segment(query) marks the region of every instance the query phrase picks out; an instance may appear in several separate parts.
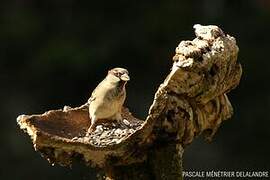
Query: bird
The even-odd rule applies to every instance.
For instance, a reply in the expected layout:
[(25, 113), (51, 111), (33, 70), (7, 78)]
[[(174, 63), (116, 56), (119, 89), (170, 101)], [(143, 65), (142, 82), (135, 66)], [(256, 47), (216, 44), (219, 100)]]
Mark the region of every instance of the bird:
[(107, 75), (98, 85), (93, 91), (88, 101), (89, 107), (89, 116), (91, 120), (91, 124), (87, 132), (88, 135), (92, 133), (95, 129), (96, 125), (101, 119), (110, 120), (116, 120), (120, 123), (122, 120), (121, 112), (124, 102), (126, 98), (126, 90), (125, 86), (130, 79), (129, 75), (128, 70), (124, 68), (117, 67), (108, 71)]

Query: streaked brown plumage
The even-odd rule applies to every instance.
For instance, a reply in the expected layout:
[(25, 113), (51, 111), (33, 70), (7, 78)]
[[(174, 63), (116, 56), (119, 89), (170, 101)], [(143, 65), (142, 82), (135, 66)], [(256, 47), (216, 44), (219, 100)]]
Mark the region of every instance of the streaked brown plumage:
[(100, 119), (113, 120), (121, 121), (122, 119), (121, 114), (121, 110), (124, 103), (126, 97), (126, 93), (125, 86), (127, 82), (130, 79), (128, 75), (128, 71), (126, 69), (122, 68), (115, 68), (110, 70), (109, 70), (107, 75), (103, 81), (99, 83), (99, 84), (93, 91), (91, 96), (88, 101), (89, 105), (89, 115), (91, 119), (91, 125), (89, 129), (88, 130), (88, 134), (92, 132), (95, 128), (96, 125)]

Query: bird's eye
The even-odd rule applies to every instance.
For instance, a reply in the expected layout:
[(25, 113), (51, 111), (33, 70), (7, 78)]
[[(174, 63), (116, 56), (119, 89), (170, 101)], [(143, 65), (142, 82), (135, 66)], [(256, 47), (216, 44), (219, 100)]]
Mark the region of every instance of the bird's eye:
[(121, 75), (121, 73), (119, 72), (115, 72), (115, 75), (118, 77), (122, 76)]

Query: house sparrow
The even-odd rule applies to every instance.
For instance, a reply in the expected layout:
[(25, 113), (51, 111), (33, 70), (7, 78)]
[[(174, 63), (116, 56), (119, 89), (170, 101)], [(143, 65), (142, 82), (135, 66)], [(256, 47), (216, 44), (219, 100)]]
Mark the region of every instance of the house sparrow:
[(93, 91), (91, 96), (88, 101), (89, 105), (89, 115), (91, 120), (91, 124), (89, 129), (88, 130), (87, 134), (89, 134), (94, 130), (95, 130), (96, 123), (101, 119), (112, 120), (117, 120), (118, 122), (122, 120), (121, 114), (121, 110), (125, 100), (126, 96), (126, 92), (125, 87), (126, 83), (130, 80), (127, 69), (121, 68), (115, 68), (110, 70), (109, 70), (107, 75), (103, 81), (99, 83), (99, 84)]

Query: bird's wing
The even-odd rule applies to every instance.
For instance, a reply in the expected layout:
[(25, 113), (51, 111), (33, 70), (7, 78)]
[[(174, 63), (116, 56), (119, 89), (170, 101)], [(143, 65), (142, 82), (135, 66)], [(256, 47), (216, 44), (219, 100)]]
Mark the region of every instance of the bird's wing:
[(95, 94), (96, 89), (95, 88), (93, 92), (92, 92), (91, 96), (88, 100), (88, 102), (89, 104), (96, 99), (96, 92)]
[(96, 92), (99, 92), (103, 90), (104, 90), (104, 83), (105, 85), (104, 79), (103, 81), (98, 84), (98, 85), (93, 91), (90, 98), (88, 100), (89, 105), (92, 101), (96, 100), (97, 96), (98, 93)]
[(88, 101), (88, 103), (90, 103), (96, 99), (96, 97), (92, 96), (91, 96)]

